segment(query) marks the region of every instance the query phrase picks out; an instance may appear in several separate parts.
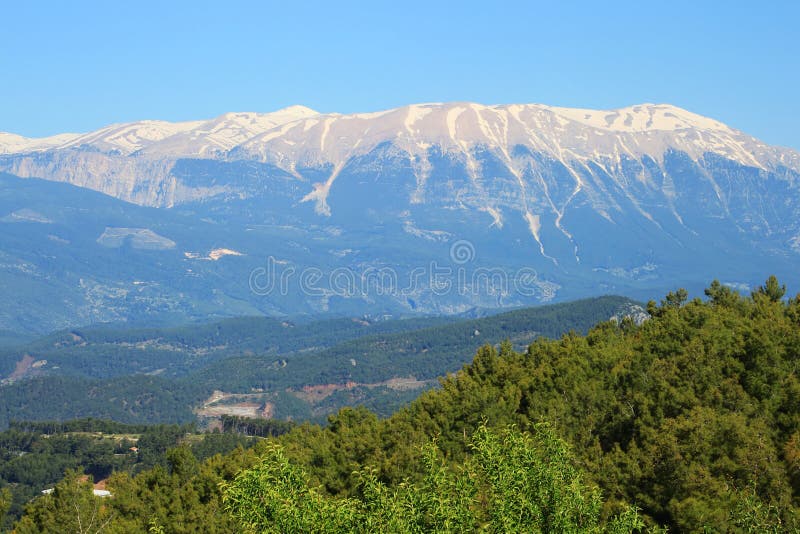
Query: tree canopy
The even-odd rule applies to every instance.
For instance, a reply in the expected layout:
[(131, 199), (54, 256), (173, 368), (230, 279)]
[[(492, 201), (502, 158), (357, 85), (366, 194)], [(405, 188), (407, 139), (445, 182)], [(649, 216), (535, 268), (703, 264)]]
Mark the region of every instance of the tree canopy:
[[(113, 512), (109, 533), (163, 528), (165, 532), (230, 532), (248, 526), (260, 531), (302, 529), (310, 524), (401, 532), (499, 530), (584, 531), (638, 531), (663, 527), (676, 531), (748, 532), (797, 532), (800, 496), (800, 296), (786, 298), (783, 286), (772, 278), (747, 296), (714, 281), (707, 290), (705, 302), (677, 291), (649, 307), (651, 318), (639, 325), (625, 319), (599, 323), (584, 336), (572, 332), (554, 340), (539, 339), (520, 352), (510, 343), (480, 347), (471, 363), (386, 420), (363, 408), (346, 408), (329, 417), (327, 425), (301, 424), (284, 435), (195, 462), (187, 449), (169, 453), (167, 463), (134, 475), (116, 474), (107, 485), (116, 496), (105, 505)], [(33, 500), (19, 525), (48, 516), (40, 511), (50, 501), (41, 497)]]

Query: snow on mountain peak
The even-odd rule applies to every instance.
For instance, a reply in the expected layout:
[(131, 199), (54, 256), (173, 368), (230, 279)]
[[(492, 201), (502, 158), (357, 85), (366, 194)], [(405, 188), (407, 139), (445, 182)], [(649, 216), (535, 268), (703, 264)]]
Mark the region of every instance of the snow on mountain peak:
[(242, 112), (227, 113), (209, 120), (174, 122), (151, 120), (113, 124), (87, 134), (62, 134), (45, 138), (28, 138), (8, 133), (0, 133), (0, 154), (8, 154), (47, 150), (88, 147), (103, 152), (166, 158), (193, 157), (214, 157), (226, 152), (235, 146), (262, 133), (282, 124), (318, 115), (316, 111), (304, 106), (295, 105), (268, 113)]
[(662, 104), (644, 104), (608, 111), (554, 107), (537, 104), (493, 105), (457, 102), (418, 104), (373, 113), (316, 115), (287, 123), (242, 142), (231, 154), (237, 159), (254, 157), (266, 162), (287, 161), (336, 165), (352, 156), (365, 153), (387, 141), (414, 156), (425, 157), (428, 147), (436, 145), (447, 151), (469, 152), (470, 147), (483, 146), (498, 150), (508, 160), (514, 146), (521, 145), (560, 159), (585, 160), (603, 158), (617, 160), (624, 156), (636, 159), (646, 154), (658, 159), (669, 149), (686, 152), (695, 159), (710, 151), (749, 166), (763, 167), (776, 163), (778, 156), (775, 149), (720, 122), (673, 106)]
[(206, 122), (211, 123), (229, 123), (244, 126), (250, 125), (256, 130), (268, 129), (281, 124), (319, 115), (319, 113), (307, 107), (298, 105), (294, 105), (271, 112), (266, 113), (250, 112), (229, 112)]
[(552, 154), (586, 158), (608, 155), (654, 153), (673, 147), (699, 156), (706, 151), (717, 152), (750, 165), (762, 166), (770, 147), (715, 120), (666, 104), (641, 104), (613, 110), (597, 110), (557, 107), (538, 104), (484, 105), (474, 103), (457, 102), (416, 104), (377, 112), (348, 114), (321, 114), (304, 106), (294, 105), (270, 113), (230, 112), (209, 120), (174, 122), (151, 120), (111, 125), (83, 135), (71, 134), (35, 139), (0, 133), (0, 155), (53, 149), (89, 147), (103, 152), (154, 158), (223, 157), (235, 148), (236, 156), (249, 155), (268, 160), (292, 157), (334, 164), (349, 155), (366, 151), (389, 140), (414, 154), (434, 144), (449, 150), (463, 150), (472, 145), (500, 146), (507, 152), (515, 143)]
[(67, 133), (41, 138), (29, 138), (10, 133), (0, 132), (0, 154), (12, 154), (46, 150), (60, 146), (79, 136), (80, 134)]
[(260, 134), (283, 124), (318, 115), (316, 111), (303, 106), (293, 106), (269, 113), (241, 112), (230, 112), (210, 120), (197, 123), (193, 128), (180, 132), (161, 142), (143, 149), (141, 155), (153, 157), (196, 157), (203, 158), (220, 156), (238, 145)]
[(299, 167), (330, 166), (330, 175), (305, 196), (304, 201), (314, 202), (318, 213), (328, 214), (327, 196), (334, 182), (348, 161), (387, 143), (408, 155), (419, 183), (423, 184), (427, 178), (429, 150), (433, 145), (463, 161), (473, 181), (480, 178), (480, 166), (475, 159), (475, 149), (480, 148), (492, 151), (514, 176), (519, 177), (520, 171), (513, 155), (520, 146), (558, 161), (577, 175), (576, 169), (590, 161), (612, 168), (622, 165), (623, 159), (638, 160), (646, 156), (660, 163), (668, 151), (682, 152), (697, 161), (712, 153), (750, 167), (766, 169), (782, 165), (800, 169), (800, 159), (795, 152), (773, 147), (719, 122), (670, 105), (644, 104), (608, 111), (562, 108), (536, 104), (520, 105), (487, 105), (457, 102), (441, 104), (417, 104), (378, 112), (346, 115), (319, 115), (285, 124), (249, 139), (230, 152), (228, 157), (234, 159), (256, 159), (279, 166), (292, 174)]
[(669, 131), (684, 129), (692, 129), (732, 131), (729, 127), (720, 122), (668, 104), (641, 104), (613, 110), (595, 110), (574, 108), (550, 107), (553, 112), (570, 119), (595, 128), (616, 132)]

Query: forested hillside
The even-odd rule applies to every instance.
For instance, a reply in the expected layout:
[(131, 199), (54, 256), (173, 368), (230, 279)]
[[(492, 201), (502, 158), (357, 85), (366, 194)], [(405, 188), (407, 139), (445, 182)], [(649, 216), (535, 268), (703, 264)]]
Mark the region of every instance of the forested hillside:
[[(113, 476), (108, 485), (115, 496), (98, 508), (71, 474), (54, 496), (36, 498), (19, 524), (19, 532), (45, 532), (68, 528), (79, 514), (100, 510), (109, 532), (144, 531), (150, 528), (171, 532), (232, 532), (246, 527), (307, 519), (307, 514), (319, 514), (327, 520), (387, 525), (381, 511), (403, 503), (431, 503), (425, 499), (435, 494), (470, 514), (457, 517), (495, 530), (516, 513), (532, 513), (528, 527), (559, 532), (559, 525), (549, 522), (552, 510), (563, 510), (572, 531), (632, 531), (641, 519), (648, 527), (665, 526), (674, 531), (753, 532), (797, 531), (800, 478), (800, 296), (784, 299), (785, 288), (773, 278), (746, 297), (716, 282), (707, 289), (707, 300), (687, 300), (683, 290), (668, 294), (662, 302), (647, 305), (652, 318), (637, 326), (632, 320), (601, 322), (585, 336), (572, 332), (556, 340), (538, 339), (520, 353), (511, 343), (480, 348), (470, 364), (386, 420), (362, 408), (341, 410), (323, 427), (305, 423), (279, 438), (200, 463), (186, 446), (169, 454), (169, 467)], [(526, 504), (520, 509), (498, 507), (495, 496), (511, 487)], [(276, 481), (288, 484), (287, 498), (275, 507), (270, 492)], [(473, 507), (461, 508), (456, 495), (478, 495)], [(421, 519), (446, 524), (448, 518), (434, 514)], [(337, 506), (353, 516), (324, 515)], [(468, 481), (476, 493), (452, 491)], [(563, 440), (571, 450), (557, 453)], [(429, 491), (438, 479), (442, 491)], [(456, 531), (455, 522), (440, 531)]]
[[(0, 406), (0, 430), (11, 420), (44, 420), (86, 417), (108, 418), (127, 423), (187, 423), (204, 416), (247, 409), (252, 417), (266, 413), (272, 418), (324, 421), (326, 416), (344, 406), (360, 404), (387, 416), (435, 384), (437, 377), (459, 369), (483, 343), (497, 344), (508, 337), (522, 348), (538, 336), (557, 337), (570, 330), (585, 332), (594, 324), (614, 316), (644, 313), (635, 303), (626, 298), (609, 296), (560, 304), (523, 309), (478, 319), (435, 318), (382, 321), (339, 319), (301, 323), (264, 318), (238, 318), (210, 324), (161, 329), (84, 328), (56, 333), (21, 347), (0, 351)], [(204, 402), (217, 390), (229, 395), (214, 402)]]

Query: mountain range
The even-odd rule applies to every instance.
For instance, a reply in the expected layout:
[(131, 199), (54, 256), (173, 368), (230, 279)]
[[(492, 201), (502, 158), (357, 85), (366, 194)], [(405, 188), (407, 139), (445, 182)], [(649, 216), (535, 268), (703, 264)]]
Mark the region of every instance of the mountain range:
[(165, 322), (248, 314), (278, 316), (336, 314), (383, 316), (466, 313), (611, 293), (647, 298), (681, 286), (698, 291), (713, 277), (744, 291), (773, 273), (790, 282), (800, 262), (800, 152), (772, 146), (720, 122), (667, 104), (645, 104), (605, 111), (528, 104), (487, 106), (473, 103), (414, 104), (376, 113), (320, 113), (298, 105), (271, 113), (228, 113), (214, 119), (175, 123), (151, 120), (110, 126), (85, 134), (62, 134), (38, 140), (0, 132), (0, 277), (8, 304), (0, 313), (0, 330), (39, 332), (94, 322)]

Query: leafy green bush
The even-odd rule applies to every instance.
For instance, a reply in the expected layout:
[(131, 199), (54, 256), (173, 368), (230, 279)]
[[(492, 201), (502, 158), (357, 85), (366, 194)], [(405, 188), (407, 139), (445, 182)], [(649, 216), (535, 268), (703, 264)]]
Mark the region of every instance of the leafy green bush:
[(433, 443), (423, 448), (422, 460), (426, 473), (420, 482), (405, 481), (392, 488), (381, 482), (373, 470), (362, 468), (359, 475), (359, 496), (338, 498), (328, 496), (320, 488), (312, 486), (303, 468), (290, 462), (281, 446), (273, 442), (257, 465), (241, 473), (230, 484), (224, 484), (224, 503), (246, 530), (257, 532), (403, 533), (454, 532), (635, 532), (645, 526), (635, 509), (630, 507), (608, 521), (600, 521), (602, 502), (599, 490), (586, 485), (565, 443), (557, 437), (547, 425), (537, 425), (534, 434), (523, 433), (512, 427), (496, 431), (481, 425), (471, 440), (472, 453), (465, 465), (450, 466)]

